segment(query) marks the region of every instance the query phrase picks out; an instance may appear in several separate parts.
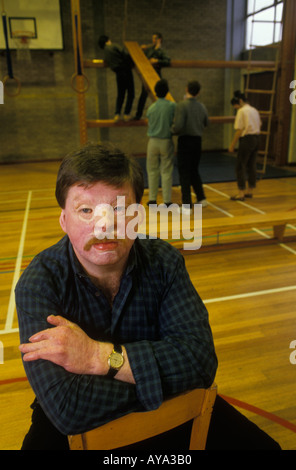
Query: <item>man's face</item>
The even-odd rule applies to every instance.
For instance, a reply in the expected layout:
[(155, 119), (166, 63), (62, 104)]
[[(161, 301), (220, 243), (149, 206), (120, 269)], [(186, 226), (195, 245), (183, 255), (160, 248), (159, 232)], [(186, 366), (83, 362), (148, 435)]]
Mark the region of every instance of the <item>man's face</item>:
[[(94, 275), (97, 271), (98, 267), (108, 266), (119, 267), (124, 267), (134, 240), (124, 236), (126, 227), (131, 217), (119, 218), (126, 213), (123, 207), (118, 205), (118, 201), (125, 201), (125, 208), (136, 203), (134, 193), (130, 185), (127, 184), (120, 188), (116, 188), (108, 185), (102, 182), (98, 182), (87, 187), (74, 185), (69, 189), (66, 201), (65, 207), (62, 211), (60, 218), (60, 223), (62, 228), (68, 235), (76, 255), (82, 265), (89, 274)], [(124, 223), (118, 222), (124, 220)]]
[(157, 45), (161, 44), (161, 39), (157, 36), (159, 35), (153, 34), (152, 37), (152, 41), (153, 45)]

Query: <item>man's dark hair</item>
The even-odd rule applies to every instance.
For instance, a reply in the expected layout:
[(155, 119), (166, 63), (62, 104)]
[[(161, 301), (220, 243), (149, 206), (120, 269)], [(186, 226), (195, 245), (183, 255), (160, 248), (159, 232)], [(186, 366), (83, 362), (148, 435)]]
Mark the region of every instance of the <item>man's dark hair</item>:
[(162, 42), (163, 38), (162, 34), (158, 32), (154, 32), (153, 35), (155, 35), (159, 38), (157, 39), (161, 39)]
[(238, 105), (240, 101), (241, 100), (245, 102), (247, 101), (245, 94), (240, 91), (241, 90), (236, 90), (234, 93), (234, 97), (232, 98), (231, 103), (233, 105)]
[(75, 184), (87, 187), (97, 182), (102, 182), (111, 186), (120, 188), (126, 183), (130, 184), (134, 191), (136, 202), (140, 204), (144, 190), (144, 179), (142, 169), (138, 162), (133, 158), (127, 155), (121, 151), (108, 145), (94, 144), (89, 144), (74, 152), (66, 156), (62, 162), (58, 174), (56, 184), (56, 199), (61, 208), (65, 207), (66, 200), (69, 188)]
[(161, 79), (155, 84), (155, 88), (154, 89), (157, 96), (157, 97), (162, 98), (164, 98), (167, 94), (169, 92), (169, 88), (168, 83), (166, 79)]
[(102, 35), (99, 37), (98, 44), (101, 49), (104, 49), (105, 47), (106, 42), (110, 39), (109, 38), (107, 35)]
[(195, 96), (197, 96), (200, 91), (201, 87), (200, 83), (197, 81), (192, 81), (188, 82), (187, 88), (190, 95)]

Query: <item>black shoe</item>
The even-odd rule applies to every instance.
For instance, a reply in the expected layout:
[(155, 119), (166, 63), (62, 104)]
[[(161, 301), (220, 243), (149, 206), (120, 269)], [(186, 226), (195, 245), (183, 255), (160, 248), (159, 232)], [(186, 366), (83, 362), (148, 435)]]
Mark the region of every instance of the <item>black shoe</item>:
[(240, 197), (238, 194), (237, 196), (233, 196), (229, 198), (233, 201), (244, 201), (245, 198), (244, 197)]
[(167, 202), (169, 203), (162, 203), (167, 207), (168, 207), (174, 203), (171, 202)]
[(141, 116), (139, 116), (135, 115), (131, 120), (135, 121), (136, 120), (140, 120), (141, 118)]
[(152, 200), (147, 202), (147, 206), (152, 205), (156, 205), (157, 203), (157, 201), (156, 200)]

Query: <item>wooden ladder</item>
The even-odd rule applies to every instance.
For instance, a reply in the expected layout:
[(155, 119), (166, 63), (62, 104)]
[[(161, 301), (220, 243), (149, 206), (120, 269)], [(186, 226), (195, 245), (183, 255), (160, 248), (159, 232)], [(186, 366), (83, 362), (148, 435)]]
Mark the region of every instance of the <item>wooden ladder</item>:
[[(254, 24), (256, 22), (268, 23), (271, 21), (263, 20), (257, 21), (259, 20), (252, 20), (251, 39), (251, 44), (249, 45), (248, 56), (248, 65), (246, 71), (245, 94), (247, 98), (252, 94), (263, 94), (269, 96), (269, 105), (267, 110), (258, 110), (262, 119), (267, 121), (267, 125), (265, 130), (261, 130), (260, 135), (264, 137), (264, 142), (263, 149), (258, 149), (258, 155), (261, 155), (262, 159), (262, 168), (257, 170), (258, 173), (265, 174), (269, 151), (272, 121), (274, 117), (274, 103), (276, 92), (277, 80), (280, 61), (280, 43), (273, 43), (269, 45), (260, 46), (253, 44)], [(254, 68), (252, 69), (250, 65), (253, 60), (253, 54), (254, 50), (258, 50), (260, 48), (265, 49), (270, 48), (275, 50), (275, 56), (274, 65), (270, 68), (266, 68), (263, 70), (273, 72), (271, 89), (257, 89), (251, 88), (251, 76), (254, 72)], [(282, 26), (282, 20), (280, 21), (272, 20), (272, 24), (280, 23)]]

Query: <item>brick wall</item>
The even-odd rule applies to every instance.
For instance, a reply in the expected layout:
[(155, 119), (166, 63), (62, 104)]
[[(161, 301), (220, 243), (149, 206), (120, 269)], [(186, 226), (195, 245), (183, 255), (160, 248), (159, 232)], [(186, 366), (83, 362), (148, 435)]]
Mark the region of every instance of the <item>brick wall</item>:
[[(0, 161), (5, 162), (22, 160), (59, 159), (66, 153), (79, 145), (79, 134), (77, 98), (69, 83), (74, 70), (70, 1), (61, 0), (64, 43), (64, 51), (31, 51), (31, 61), (26, 63), (17, 62), (16, 51), (11, 51), (15, 76), (19, 77), (22, 83), (21, 94), (16, 98), (5, 97), (5, 104), (0, 106)], [(114, 41), (122, 44), (123, 39), (137, 41), (141, 44), (150, 42), (153, 31), (160, 31), (164, 37), (164, 47), (172, 59), (225, 59), (226, 14), (227, 0), (128, 0), (126, 14), (124, 0), (82, 0), (81, 5), (81, 15), (83, 34), (83, 48), (84, 58), (103, 58), (102, 52), (97, 45), (97, 40), (100, 34), (107, 33)], [(224, 84), (225, 71), (221, 69), (176, 69), (168, 68), (163, 70), (163, 76), (168, 79), (171, 93), (177, 101), (181, 100), (184, 94), (186, 84), (189, 79), (198, 79), (202, 85), (200, 100), (207, 106), (210, 115), (224, 115)], [(109, 69), (85, 70), (90, 82), (90, 88), (86, 95), (87, 118), (113, 117), (116, 97), (116, 87), (114, 74)], [(110, 140), (129, 152), (141, 154), (146, 152), (147, 138), (145, 128), (88, 130), (89, 140)], [(204, 150), (222, 149), (223, 145), (223, 125), (213, 125), (204, 134)], [(133, 109), (135, 110), (141, 87), (139, 77), (134, 73), (136, 96)], [(3, 49), (0, 53), (1, 76), (6, 75), (6, 59)], [(146, 108), (152, 103), (148, 98)]]

